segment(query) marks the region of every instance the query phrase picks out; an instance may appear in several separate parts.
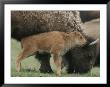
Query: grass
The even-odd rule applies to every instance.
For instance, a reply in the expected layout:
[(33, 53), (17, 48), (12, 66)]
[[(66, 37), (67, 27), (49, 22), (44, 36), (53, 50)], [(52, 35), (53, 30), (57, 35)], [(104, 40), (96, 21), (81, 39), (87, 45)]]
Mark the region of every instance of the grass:
[[(54, 77), (56, 76), (55, 73), (40, 73), (39, 69), (40, 65), (39, 61), (38, 61), (33, 57), (35, 56), (32, 56), (22, 61), (22, 70), (18, 73), (17, 71), (16, 73), (15, 65), (15, 61), (18, 54), (22, 51), (20, 43), (15, 40), (12, 39), (11, 42), (11, 76), (14, 77)], [(62, 71), (62, 77), (99, 77), (100, 75), (100, 68), (98, 67), (93, 67), (95, 68), (91, 69), (92, 70), (86, 73), (82, 74), (76, 73), (78, 74), (72, 73), (74, 74), (69, 74), (65, 71), (65, 67)], [(52, 70), (55, 71), (55, 66), (53, 62), (52, 57), (50, 61)]]

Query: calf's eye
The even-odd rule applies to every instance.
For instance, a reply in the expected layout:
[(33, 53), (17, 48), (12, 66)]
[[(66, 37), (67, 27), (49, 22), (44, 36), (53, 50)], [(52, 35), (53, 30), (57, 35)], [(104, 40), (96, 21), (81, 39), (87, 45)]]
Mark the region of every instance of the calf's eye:
[(80, 40), (81, 39), (84, 37), (80, 36)]

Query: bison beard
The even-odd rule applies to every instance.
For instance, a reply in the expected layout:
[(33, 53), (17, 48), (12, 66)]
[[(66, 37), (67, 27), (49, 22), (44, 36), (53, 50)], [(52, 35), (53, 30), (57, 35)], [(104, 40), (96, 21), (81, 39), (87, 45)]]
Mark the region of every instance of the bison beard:
[[(11, 14), (11, 28), (12, 26), (11, 34), (12, 38), (13, 38), (19, 41), (23, 38), (31, 35), (45, 32), (54, 31), (62, 31), (66, 32), (70, 31), (77, 30), (81, 32), (82, 32), (80, 16), (78, 11), (55, 11), (57, 12), (51, 11), (12, 11)], [(92, 65), (93, 65), (94, 61), (96, 58), (96, 52), (97, 46), (96, 44), (92, 47), (86, 46), (85, 48), (77, 47), (73, 49), (75, 50), (71, 49), (66, 55), (65, 53), (64, 59), (67, 61), (68, 65), (68, 72), (74, 72), (72, 71), (79, 72), (85, 72), (91, 69), (91, 65)], [(36, 56), (36, 58), (40, 60), (41, 65), (40, 70), (42, 72), (52, 72), (52, 70), (50, 66), (50, 54), (46, 54), (48, 53), (41, 54), (37, 53)], [(89, 43), (93, 41), (89, 37), (88, 41)], [(91, 60), (93, 63), (91, 64)], [(53, 16), (54, 14), (54, 18)]]

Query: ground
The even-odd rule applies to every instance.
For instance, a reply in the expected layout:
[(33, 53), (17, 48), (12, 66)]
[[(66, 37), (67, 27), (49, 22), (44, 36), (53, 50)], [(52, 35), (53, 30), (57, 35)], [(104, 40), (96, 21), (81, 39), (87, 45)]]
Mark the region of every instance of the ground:
[[(11, 39), (11, 76), (14, 77), (54, 77), (56, 76), (55, 73), (40, 73), (39, 69), (40, 65), (39, 61), (37, 61), (34, 57), (34, 56), (28, 58), (22, 61), (22, 68), (21, 72), (16, 72), (15, 66), (15, 62), (16, 58), (21, 51), (22, 51), (21, 46), (21, 44), (15, 40), (13, 39)], [(99, 77), (100, 75), (100, 68), (98, 67), (93, 67), (93, 68), (90, 72), (82, 74), (76, 73), (78, 74), (72, 73), (74, 74), (69, 74), (65, 71), (65, 67), (63, 70), (62, 75), (64, 77)], [(96, 34), (98, 31), (99, 33), (99, 20), (94, 21), (88, 22), (84, 24), (84, 28), (85, 26), (87, 30), (89, 28), (90, 30), (93, 29), (97, 29), (96, 32), (94, 32), (94, 33), (91, 31), (86, 31), (92, 35), (93, 34), (91, 33)], [(51, 64), (51, 66), (53, 71), (55, 71), (55, 66), (53, 62), (52, 57), (50, 62)], [(97, 35), (96, 38), (98, 37)]]

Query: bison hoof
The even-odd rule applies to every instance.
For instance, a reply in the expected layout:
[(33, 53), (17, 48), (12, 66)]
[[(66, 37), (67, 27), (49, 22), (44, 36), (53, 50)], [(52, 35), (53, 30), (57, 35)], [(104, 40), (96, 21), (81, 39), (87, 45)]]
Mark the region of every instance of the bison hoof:
[(39, 69), (41, 73), (53, 73), (52, 69), (48, 68), (50, 69), (45, 68), (41, 68)]

